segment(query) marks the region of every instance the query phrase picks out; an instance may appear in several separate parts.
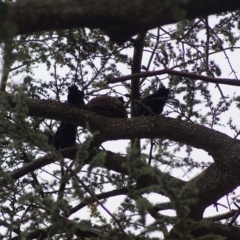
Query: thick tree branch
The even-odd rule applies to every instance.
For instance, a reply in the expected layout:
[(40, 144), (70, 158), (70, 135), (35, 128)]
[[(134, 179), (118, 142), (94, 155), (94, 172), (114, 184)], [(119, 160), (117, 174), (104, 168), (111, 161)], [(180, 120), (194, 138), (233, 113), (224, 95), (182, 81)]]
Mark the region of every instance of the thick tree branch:
[(196, 220), (202, 219), (203, 214), (205, 210), (208, 206), (217, 202), (221, 198), (235, 189), (240, 185), (240, 181), (239, 177), (234, 177), (232, 173), (224, 171), (220, 168), (218, 164), (214, 163), (206, 169), (199, 175), (188, 182), (188, 186), (194, 186), (193, 190), (197, 190), (197, 193), (193, 191), (191, 196), (184, 196), (190, 198), (192, 197), (197, 199), (197, 202), (190, 206), (190, 217)]
[[(240, 231), (239, 227), (232, 227), (230, 228), (226, 225), (225, 225), (218, 223), (212, 223), (205, 227), (200, 228), (193, 233), (193, 236), (196, 237), (204, 236), (208, 234), (214, 234), (220, 236), (225, 237), (226, 240), (236, 240), (240, 239)], [(174, 228), (173, 228), (170, 233), (170, 234), (167, 239), (179, 239), (179, 237), (178, 232), (174, 232)]]
[(240, 231), (239, 227), (232, 227), (230, 228), (226, 225), (225, 225), (218, 223), (214, 223), (205, 228), (201, 228), (197, 231), (194, 234), (195, 237), (199, 236), (203, 236), (207, 234), (213, 234), (221, 236), (226, 237), (226, 240), (235, 240), (240, 239)]
[[(100, 131), (100, 136), (106, 140), (113, 140), (139, 138), (163, 138), (186, 144), (206, 151), (213, 157), (215, 162), (216, 162), (226, 169), (231, 170), (234, 175), (240, 174), (240, 141), (233, 139), (225, 134), (219, 132), (200, 125), (191, 123), (177, 119), (170, 118), (159, 116), (138, 117), (129, 119), (116, 119), (104, 117), (96, 114), (87, 109), (74, 107), (66, 103), (60, 103), (49, 100), (43, 100), (27, 99), (26, 104), (29, 110), (29, 116), (35, 116), (64, 121), (85, 127), (89, 125), (91, 129)], [(11, 95), (2, 93), (1, 95), (7, 99), (11, 106), (15, 107), (14, 99)]]
[[(27, 164), (20, 168), (14, 171), (9, 175), (15, 180), (16, 180), (22, 177), (31, 172), (41, 168), (57, 161), (59, 161), (59, 157), (57, 157), (57, 154), (49, 154), (47, 155)], [(122, 174), (127, 174), (127, 172), (126, 168), (122, 168), (121, 166), (125, 159), (123, 156), (109, 152), (107, 152), (105, 160), (105, 165), (104, 165), (107, 169), (112, 170), (118, 172)], [(61, 153), (62, 157), (69, 158), (73, 160), (74, 160), (76, 155), (77, 147), (71, 147), (57, 152)], [(95, 150), (90, 150), (88, 159), (86, 159), (85, 163), (88, 163), (91, 159), (91, 158), (101, 151)]]
[[(176, 1), (173, 3), (166, 0), (152, 0), (150, 4), (148, 0), (139, 1), (135, 0), (130, 1), (126, 0), (117, 0), (113, 1), (105, 0), (70, 0), (39, 0), (35, 1), (27, 0), (21, 0), (8, 5), (8, 14), (6, 14), (6, 5), (1, 3), (0, 8), (0, 12), (3, 12), (2, 17), (2, 24), (0, 24), (0, 38), (7, 36), (9, 26), (15, 27), (15, 35), (32, 33), (38, 31), (58, 30), (59, 29), (88, 27), (89, 28), (99, 28), (103, 30), (115, 41), (120, 44), (127, 40), (132, 36), (140, 32), (155, 28), (162, 25), (176, 22), (183, 19), (191, 19), (197, 17), (202, 17), (227, 11), (231, 11), (239, 9), (240, 5), (239, 1), (232, 0), (226, 1), (216, 0), (212, 1), (202, 0)], [(9, 23), (3, 21), (7, 19)]]

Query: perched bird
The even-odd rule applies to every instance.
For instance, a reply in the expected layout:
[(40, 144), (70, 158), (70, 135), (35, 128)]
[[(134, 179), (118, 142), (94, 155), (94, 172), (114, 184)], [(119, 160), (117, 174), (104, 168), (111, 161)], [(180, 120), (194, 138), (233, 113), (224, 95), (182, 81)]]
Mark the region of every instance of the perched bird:
[[(55, 150), (57, 150), (74, 146), (74, 145), (76, 141), (77, 131), (77, 126), (73, 124), (62, 122), (58, 128), (57, 131), (54, 136), (53, 141), (52, 143), (55, 148)], [(67, 98), (69, 103), (75, 106), (81, 106), (85, 105), (85, 104), (83, 99), (84, 95), (83, 91), (78, 90), (78, 87), (75, 85), (73, 85), (68, 88), (69, 92)]]
[(124, 106), (124, 102), (122, 97), (118, 98), (109, 96), (99, 96), (95, 98), (94, 98), (89, 101), (87, 105), (90, 110), (100, 115), (113, 118), (127, 118), (127, 112)]
[(83, 98), (84, 98), (84, 92), (77, 89), (79, 88), (75, 85), (73, 85), (68, 88), (69, 93), (68, 96), (68, 102), (76, 106), (83, 105), (85, 105)]
[(77, 130), (77, 126), (73, 124), (62, 122), (61, 123), (56, 132), (53, 139), (53, 143), (52, 143), (56, 150), (62, 149), (74, 146), (76, 140)]
[[(164, 86), (160, 88), (155, 92), (141, 99), (139, 102), (147, 107), (151, 109), (154, 114), (161, 114), (166, 103), (178, 103), (178, 100), (172, 99), (168, 97), (170, 90), (166, 88)], [(141, 116), (146, 116), (151, 115), (150, 111), (149, 111), (141, 106), (140, 104), (137, 104), (133, 106), (133, 110), (135, 111), (136, 115)]]

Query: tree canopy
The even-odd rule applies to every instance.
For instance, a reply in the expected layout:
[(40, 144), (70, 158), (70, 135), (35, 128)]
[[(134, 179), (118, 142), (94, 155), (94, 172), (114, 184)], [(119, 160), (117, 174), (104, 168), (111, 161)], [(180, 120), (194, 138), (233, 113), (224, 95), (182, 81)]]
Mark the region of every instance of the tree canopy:
[[(238, 57), (240, 39), (240, 2), (231, 0), (227, 1), (183, 0), (179, 1), (161, 0), (156, 1), (138, 0), (128, 1), (92, 0), (34, 0), (24, 0), (12, 1), (0, 1), (1, 80), (0, 103), (0, 155), (1, 159), (0, 218), (0, 239), (177, 239), (222, 239), (233, 240), (240, 239), (239, 217), (240, 154), (239, 95)], [(87, 105), (77, 106), (66, 103), (68, 86), (76, 85), (84, 94), (85, 103), (98, 96), (122, 97), (129, 118), (116, 118), (94, 111)], [(167, 105), (161, 115), (136, 116), (132, 107), (142, 98), (163, 86), (169, 88), (172, 96), (179, 101), (178, 105), (171, 106)], [(61, 121), (78, 126), (77, 142), (75, 146), (55, 151), (51, 141)], [(117, 148), (122, 145), (121, 153)]]

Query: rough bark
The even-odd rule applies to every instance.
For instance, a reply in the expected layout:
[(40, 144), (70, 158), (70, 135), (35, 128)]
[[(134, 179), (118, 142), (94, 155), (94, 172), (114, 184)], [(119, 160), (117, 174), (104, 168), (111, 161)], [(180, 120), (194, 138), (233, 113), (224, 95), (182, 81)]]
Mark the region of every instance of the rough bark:
[[(85, 108), (77, 108), (65, 103), (61, 103), (49, 100), (44, 100), (28, 99), (25, 104), (28, 108), (28, 112), (29, 116), (44, 117), (42, 118), (54, 119), (75, 124), (79, 126), (86, 127), (88, 122), (91, 129), (100, 131), (100, 136), (107, 140), (130, 139), (134, 137), (143, 138), (164, 138), (189, 145), (199, 149), (203, 149), (211, 155), (216, 163), (218, 163), (225, 170), (230, 170), (237, 174), (240, 172), (240, 168), (238, 168), (240, 164), (240, 158), (239, 154), (240, 150), (240, 141), (232, 138), (223, 133), (207, 128), (207, 127), (181, 120), (162, 116), (137, 117), (129, 119), (116, 119), (104, 117), (96, 114)], [(10, 104), (13, 108), (15, 106), (14, 97), (8, 94), (2, 93), (1, 94)]]
[(40, 0), (36, 1), (26, 0), (22, 0), (8, 5), (1, 3), (0, 10), (2, 13), (0, 28), (0, 38), (2, 39), (9, 35), (9, 26), (15, 31), (10, 33), (15, 35), (32, 33), (38, 31), (44, 31), (71, 28), (80, 28), (84, 27), (93, 28), (98, 28), (105, 31), (110, 37), (113, 40), (120, 44), (127, 40), (132, 36), (140, 32), (155, 28), (162, 25), (167, 24), (174, 23), (180, 20), (207, 16), (211, 14), (216, 14), (225, 11), (231, 11), (239, 9), (240, 5), (239, 1), (231, 0), (227, 1), (215, 0), (211, 1), (203, 0), (180, 1), (158, 0), (151, 1), (151, 3), (147, 0), (140, 1), (136, 0), (131, 1), (125, 0), (117, 0), (113, 1), (105, 0), (73, 0), (69, 2), (68, 0)]

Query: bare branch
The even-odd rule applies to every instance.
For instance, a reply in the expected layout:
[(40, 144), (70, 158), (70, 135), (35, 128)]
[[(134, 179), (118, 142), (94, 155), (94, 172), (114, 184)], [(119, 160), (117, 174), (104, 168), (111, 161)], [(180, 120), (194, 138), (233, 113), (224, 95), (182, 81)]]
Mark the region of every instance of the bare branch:
[(204, 218), (205, 220), (209, 220), (214, 222), (217, 221), (224, 220), (234, 216), (237, 212), (239, 210), (232, 210), (226, 213), (221, 214), (214, 216)]
[(174, 70), (166, 68), (161, 70), (149, 72), (142, 72), (130, 75), (109, 79), (108, 79), (106, 84), (112, 84), (120, 82), (123, 82), (132, 79), (144, 77), (148, 77), (153, 76), (166, 74), (183, 77), (192, 79), (201, 80), (211, 83), (219, 84), (223, 84), (235, 86), (240, 86), (240, 80), (224, 78), (216, 78), (200, 75), (195, 73), (179, 71)]

